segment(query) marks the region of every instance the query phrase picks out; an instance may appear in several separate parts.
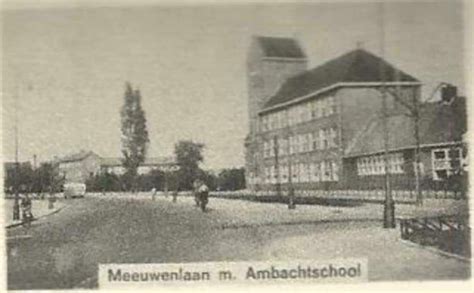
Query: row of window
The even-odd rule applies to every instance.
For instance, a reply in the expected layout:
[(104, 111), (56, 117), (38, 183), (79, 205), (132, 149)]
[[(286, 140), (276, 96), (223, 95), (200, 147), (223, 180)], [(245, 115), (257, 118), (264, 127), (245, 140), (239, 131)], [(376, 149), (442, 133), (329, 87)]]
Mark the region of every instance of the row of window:
[(323, 182), (338, 181), (339, 177), (338, 173), (339, 169), (337, 162), (332, 160), (327, 160), (320, 162), (307, 162), (296, 163), (291, 165), (291, 172), (290, 169), (290, 165), (286, 164), (279, 165), (278, 173), (275, 166), (267, 166), (264, 170), (264, 183), (270, 184), (283, 183), (289, 183), (290, 173), (291, 173), (292, 183)]
[(303, 134), (293, 135), (288, 138), (284, 138), (272, 139), (265, 141), (263, 146), (265, 158), (274, 157), (277, 151), (279, 156), (283, 156), (290, 154), (303, 153), (318, 150), (323, 150), (338, 147), (337, 138), (337, 127), (330, 127), (328, 128), (323, 128), (317, 131)]
[(287, 109), (265, 115), (261, 117), (261, 131), (265, 131), (283, 128), (316, 119), (329, 116), (337, 113), (337, 105), (333, 96), (329, 96), (321, 99), (314, 100), (293, 106)]
[[(377, 156), (363, 157), (357, 159), (357, 171), (359, 176), (376, 175), (382, 175), (386, 172), (384, 155), (375, 155)], [(389, 154), (387, 162), (390, 174), (400, 174), (404, 172), (403, 169), (404, 159), (402, 153), (395, 153), (393, 154)]]
[(457, 170), (465, 169), (467, 165), (467, 154), (462, 148), (456, 147), (458, 148), (450, 148), (438, 149), (432, 150), (433, 178), (435, 180), (445, 180)]

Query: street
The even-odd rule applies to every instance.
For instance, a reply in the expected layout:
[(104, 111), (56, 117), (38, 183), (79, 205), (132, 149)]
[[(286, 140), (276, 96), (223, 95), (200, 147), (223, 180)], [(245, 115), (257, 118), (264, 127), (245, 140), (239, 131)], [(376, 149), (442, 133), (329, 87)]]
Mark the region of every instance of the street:
[[(209, 212), (203, 213), (192, 204), (192, 198), (180, 198), (177, 203), (172, 203), (170, 198), (159, 197), (155, 202), (149, 197), (134, 198), (130, 197), (88, 197), (66, 201), (67, 207), (60, 212), (34, 223), (30, 231), (20, 228), (8, 229), (8, 289), (37, 289), (92, 288), (98, 287), (96, 277), (99, 263), (160, 263), (296, 259), (324, 259), (351, 257), (367, 257), (369, 261), (369, 280), (380, 280), (460, 279), (468, 277), (470, 269), (468, 264), (403, 244), (399, 240), (398, 230), (383, 230), (379, 221), (361, 219), (357, 221), (283, 224), (266, 226), (250, 225), (232, 226), (235, 210), (231, 209), (233, 203), (243, 204), (239, 201), (211, 199)], [(284, 205), (245, 203), (249, 206), (270, 207), (286, 212)], [(396, 258), (389, 252), (397, 250)]]

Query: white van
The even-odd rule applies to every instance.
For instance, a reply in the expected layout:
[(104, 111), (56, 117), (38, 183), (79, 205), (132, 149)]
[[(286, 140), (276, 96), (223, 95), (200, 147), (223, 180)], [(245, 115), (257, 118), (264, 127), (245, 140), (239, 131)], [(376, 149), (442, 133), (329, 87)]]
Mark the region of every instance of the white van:
[(84, 197), (86, 192), (86, 185), (83, 183), (68, 183), (64, 184), (64, 198), (67, 198)]

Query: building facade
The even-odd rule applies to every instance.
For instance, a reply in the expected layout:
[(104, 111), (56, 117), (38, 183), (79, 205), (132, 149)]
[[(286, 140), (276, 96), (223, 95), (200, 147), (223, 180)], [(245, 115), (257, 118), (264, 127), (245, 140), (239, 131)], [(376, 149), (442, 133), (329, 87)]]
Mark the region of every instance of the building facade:
[[(112, 173), (116, 175), (122, 175), (125, 173), (125, 169), (120, 158), (103, 158), (91, 151), (81, 151), (81, 152), (56, 160), (55, 162), (60, 174), (66, 180), (64, 182), (85, 183), (88, 178), (101, 173)], [(147, 158), (144, 163), (140, 165), (137, 171), (141, 175), (146, 174), (154, 170), (160, 170), (166, 172), (172, 171), (177, 168), (174, 158), (170, 157), (154, 157), (150, 158)]]
[(59, 171), (59, 175), (62, 176), (67, 183), (85, 183), (88, 178), (95, 175), (99, 172), (100, 168), (101, 159), (98, 155), (91, 151), (81, 151), (81, 152), (56, 160), (56, 164)]
[[(394, 67), (384, 60), (362, 49), (357, 49), (310, 70), (306, 70), (306, 56), (296, 40), (283, 38), (254, 37), (249, 50), (247, 64), (249, 121), (250, 129), (245, 141), (246, 157), (246, 183), (248, 188), (255, 190), (293, 187), (303, 189), (346, 188), (364, 180), (374, 182), (371, 177), (377, 177), (376, 183), (383, 179), (384, 169), (383, 149), (383, 130), (377, 138), (368, 136), (374, 129), (381, 130), (381, 115), (384, 104), (389, 121), (389, 130), (396, 128), (396, 133), (390, 133), (390, 139), (397, 142), (390, 147), (391, 153), (388, 159), (389, 171), (395, 178), (413, 176), (412, 159), (415, 145), (413, 141), (413, 120), (407, 116), (412, 108), (420, 104), (421, 83), (415, 78)], [(423, 151), (427, 146), (438, 147), (448, 144), (458, 144), (458, 138), (439, 137), (433, 140), (436, 135), (429, 132), (423, 138)], [(431, 126), (432, 120), (422, 118), (423, 130), (438, 128)], [(425, 161), (425, 172), (430, 172), (428, 167), (433, 165)], [(366, 152), (364, 143), (370, 147)], [(436, 163), (438, 169), (442, 163)], [(421, 116), (425, 118), (426, 110)], [(443, 155), (436, 153), (434, 157)]]
[[(170, 172), (176, 170), (177, 166), (175, 160), (171, 157), (154, 157), (150, 158), (146, 158), (144, 163), (143, 163), (138, 167), (137, 171), (139, 175), (146, 174), (154, 170), (157, 170), (165, 172)], [(103, 158), (101, 164), (101, 172), (112, 173), (116, 175), (123, 175), (126, 171), (124, 167), (120, 158)]]

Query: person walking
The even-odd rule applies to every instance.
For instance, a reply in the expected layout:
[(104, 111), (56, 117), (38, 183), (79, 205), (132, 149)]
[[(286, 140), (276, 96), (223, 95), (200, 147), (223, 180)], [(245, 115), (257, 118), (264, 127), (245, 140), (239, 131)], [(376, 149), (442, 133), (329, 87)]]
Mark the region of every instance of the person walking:
[(154, 186), (151, 191), (152, 196), (152, 200), (155, 201), (156, 193), (156, 189)]
[(209, 188), (207, 186), (204, 182), (202, 182), (198, 189), (199, 197), (199, 201), (201, 208), (201, 209), (204, 213), (206, 209), (206, 206), (208, 203)]
[(29, 228), (31, 225), (31, 221), (33, 220), (32, 207), (32, 202), (27, 192), (21, 202), (22, 213), (23, 225)]

